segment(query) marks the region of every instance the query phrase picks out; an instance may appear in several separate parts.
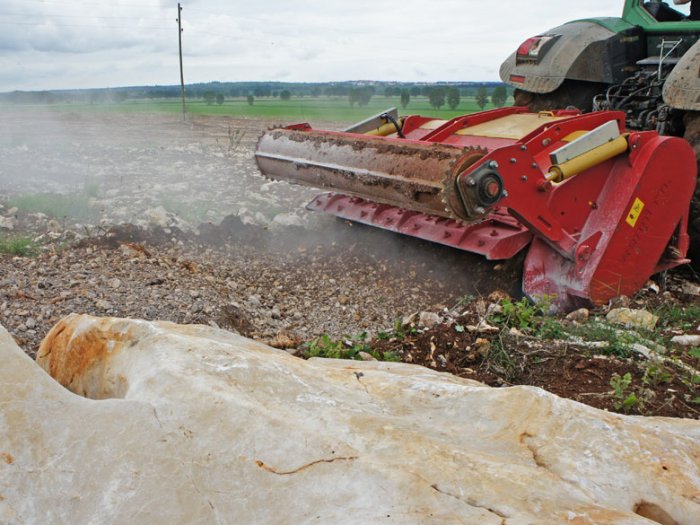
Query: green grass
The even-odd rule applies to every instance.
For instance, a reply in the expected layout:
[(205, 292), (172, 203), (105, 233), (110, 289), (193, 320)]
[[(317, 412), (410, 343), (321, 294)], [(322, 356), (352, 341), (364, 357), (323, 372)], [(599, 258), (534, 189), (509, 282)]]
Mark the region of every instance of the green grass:
[(90, 193), (94, 190), (90, 189), (90, 192), (82, 192), (67, 194), (22, 194), (11, 198), (8, 202), (8, 207), (16, 207), (21, 211), (27, 213), (42, 213), (52, 218), (61, 219), (59, 218), (70, 217), (79, 220), (89, 220), (96, 217), (96, 211), (89, 206)]
[(618, 326), (611, 325), (604, 321), (596, 319), (591, 319), (585, 323), (575, 326), (568, 327), (565, 331), (569, 334), (580, 338), (585, 341), (592, 342), (608, 342), (608, 348), (600, 348), (596, 352), (600, 354), (613, 355), (624, 358), (630, 357), (633, 353), (632, 348), (634, 344), (640, 344), (647, 347), (659, 344), (663, 346), (665, 342), (664, 338), (652, 331), (646, 330), (639, 328), (636, 330), (624, 330)]
[(302, 345), (302, 355), (306, 358), (318, 357), (336, 359), (362, 360), (361, 352), (368, 354), (380, 361), (400, 361), (400, 357), (393, 352), (382, 353), (375, 350), (368, 344), (364, 342), (367, 336), (366, 332), (351, 337), (338, 340), (333, 340), (326, 333), (317, 338)]
[[(187, 113), (199, 115), (224, 115), (285, 121), (327, 121), (356, 122), (391, 107), (398, 107), (401, 114), (418, 114), (446, 119), (480, 110), (473, 97), (463, 97), (460, 104), (454, 111), (445, 106), (439, 110), (435, 110), (429, 105), (427, 97), (413, 97), (407, 108), (401, 110), (399, 97), (374, 96), (367, 107), (350, 107), (347, 97), (296, 97), (286, 101), (275, 98), (258, 98), (251, 107), (244, 98), (227, 99), (223, 105), (208, 105), (200, 99), (187, 102)], [(181, 104), (179, 100), (159, 100), (137, 99), (121, 103), (103, 104), (79, 104), (27, 105), (0, 105), (2, 111), (62, 111), (130, 113), (164, 113), (177, 114), (181, 112)], [(483, 109), (493, 109), (493, 105), (489, 104)]]
[[(633, 354), (633, 345), (638, 344), (652, 348), (657, 345), (666, 346), (667, 340), (663, 334), (643, 329), (624, 330), (595, 317), (581, 324), (562, 324), (560, 319), (545, 314), (550, 309), (546, 301), (539, 304), (531, 304), (528, 299), (524, 298), (519, 301), (505, 299), (500, 302), (501, 310), (488, 316), (488, 321), (500, 328), (502, 334), (514, 327), (524, 334), (546, 340), (562, 339), (567, 340), (574, 338), (587, 342), (605, 342), (607, 346), (596, 349), (596, 353), (627, 358)], [(683, 320), (695, 320), (700, 309), (690, 307), (682, 310), (678, 309), (671, 311), (668, 321), (674, 328)]]
[(662, 306), (653, 313), (659, 317), (659, 327), (664, 328), (675, 328), (685, 330), (693, 328), (700, 325), (700, 306), (694, 305), (681, 306), (672, 304)]
[(0, 253), (24, 257), (32, 256), (37, 254), (38, 248), (35, 242), (30, 237), (22, 236), (18, 236), (0, 235)]

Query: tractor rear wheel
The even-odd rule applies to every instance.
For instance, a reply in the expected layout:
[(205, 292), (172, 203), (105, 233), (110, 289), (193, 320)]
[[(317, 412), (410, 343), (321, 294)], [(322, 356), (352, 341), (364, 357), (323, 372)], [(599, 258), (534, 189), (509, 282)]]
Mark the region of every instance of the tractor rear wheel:
[(591, 111), (594, 97), (606, 90), (605, 84), (566, 79), (561, 86), (552, 92), (539, 94), (516, 89), (514, 92), (514, 105), (519, 106), (527, 106), (531, 111), (536, 112), (557, 109), (565, 109), (568, 107), (574, 107), (583, 112), (587, 112)]

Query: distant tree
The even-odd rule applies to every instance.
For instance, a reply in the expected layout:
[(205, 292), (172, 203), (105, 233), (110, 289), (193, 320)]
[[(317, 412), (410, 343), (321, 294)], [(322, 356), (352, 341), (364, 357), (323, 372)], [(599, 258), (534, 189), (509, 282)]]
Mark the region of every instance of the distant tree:
[(252, 106), (254, 103), (255, 97), (252, 95), (248, 95), (247, 98), (247, 102), (249, 106)]
[(213, 91), (207, 91), (203, 93), (203, 98), (207, 105), (212, 105), (214, 102), (216, 98), (216, 93)]
[(216, 101), (217, 105), (222, 105), (224, 102), (224, 95), (220, 93), (219, 92), (216, 96)]
[(400, 96), (402, 89), (396, 86), (389, 86), (384, 89), (384, 96), (387, 97)]
[(283, 100), (290, 100), (291, 96), (291, 92), (288, 90), (284, 90), (280, 92), (280, 99)]
[(459, 89), (454, 87), (450, 87), (447, 91), (447, 103), (451, 110), (456, 109), (460, 102), (460, 93)]
[(236, 98), (241, 96), (241, 94), (240, 90), (236, 88), (232, 88), (229, 92), (230, 96)]
[(322, 93), (322, 89), (318, 86), (314, 86), (311, 91), (311, 95), (314, 97), (319, 97)]
[(405, 89), (404, 88), (401, 92), (400, 99), (401, 107), (405, 109), (408, 105), (410, 101), (410, 94), (409, 90)]
[(428, 91), (428, 96), (429, 102), (432, 107), (436, 109), (440, 109), (445, 103), (445, 89), (441, 87), (433, 87)]
[(351, 89), (348, 96), (349, 98), (349, 102), (352, 108), (356, 104), (361, 107), (368, 105), (373, 95), (375, 90), (372, 86), (363, 86), (365, 87), (353, 88)]
[(365, 88), (362, 88), (360, 92), (359, 103), (360, 106), (367, 106), (369, 103), (372, 97), (375, 93), (375, 89), (372, 85)]
[(476, 102), (482, 110), (488, 102), (488, 95), (486, 87), (482, 86), (478, 88), (476, 95)]
[(272, 93), (272, 97), (277, 98), (279, 96), (279, 92), (277, 91), (273, 91)]
[(420, 94), (423, 96), (429, 97), (430, 93), (433, 88), (433, 86), (422, 86), (420, 89)]
[(496, 107), (500, 107), (504, 106), (507, 100), (507, 95), (508, 97), (507, 91), (505, 86), (498, 86), (493, 89), (491, 97), (492, 104)]
[(412, 86), (414, 87), (411, 87), (409, 92), (410, 94), (410, 96), (415, 97), (419, 96), (421, 94), (421, 90), (420, 87), (416, 86)]

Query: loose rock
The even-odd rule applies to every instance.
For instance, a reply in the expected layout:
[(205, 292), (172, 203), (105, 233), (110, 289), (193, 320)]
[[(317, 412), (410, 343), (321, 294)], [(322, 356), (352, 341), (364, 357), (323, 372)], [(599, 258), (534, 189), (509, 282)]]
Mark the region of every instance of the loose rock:
[(694, 334), (688, 334), (684, 335), (679, 335), (671, 337), (671, 342), (683, 346), (700, 346), (700, 335)]
[(612, 310), (606, 315), (606, 319), (610, 322), (628, 327), (632, 327), (641, 328), (649, 330), (653, 330), (658, 320), (659, 317), (645, 310), (638, 310), (627, 308), (617, 308)]
[(441, 319), (439, 315), (435, 313), (431, 312), (427, 312), (423, 311), (425, 312), (420, 312), (418, 320), (418, 326), (423, 327), (429, 328), (436, 325), (436, 324), (440, 323)]
[(0, 229), (13, 230), (14, 230), (16, 223), (16, 219), (13, 217), (4, 217), (0, 216)]
[(584, 322), (588, 320), (590, 316), (590, 311), (586, 308), (582, 308), (575, 310), (566, 315), (566, 319), (573, 322)]

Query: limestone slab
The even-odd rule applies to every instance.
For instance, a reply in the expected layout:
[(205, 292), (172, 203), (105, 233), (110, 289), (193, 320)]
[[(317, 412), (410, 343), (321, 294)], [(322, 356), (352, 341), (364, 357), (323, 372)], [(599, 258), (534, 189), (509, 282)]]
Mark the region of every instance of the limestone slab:
[(22, 352), (3, 329), (0, 338), (0, 523), (129, 523), (334, 524), (607, 524), (700, 523), (700, 425), (699, 421), (619, 416), (563, 399), (533, 387), (493, 388), (409, 364), (323, 360), (306, 361), (230, 333), (209, 327), (72, 315), (57, 324), (43, 343), (38, 360), (55, 380)]

